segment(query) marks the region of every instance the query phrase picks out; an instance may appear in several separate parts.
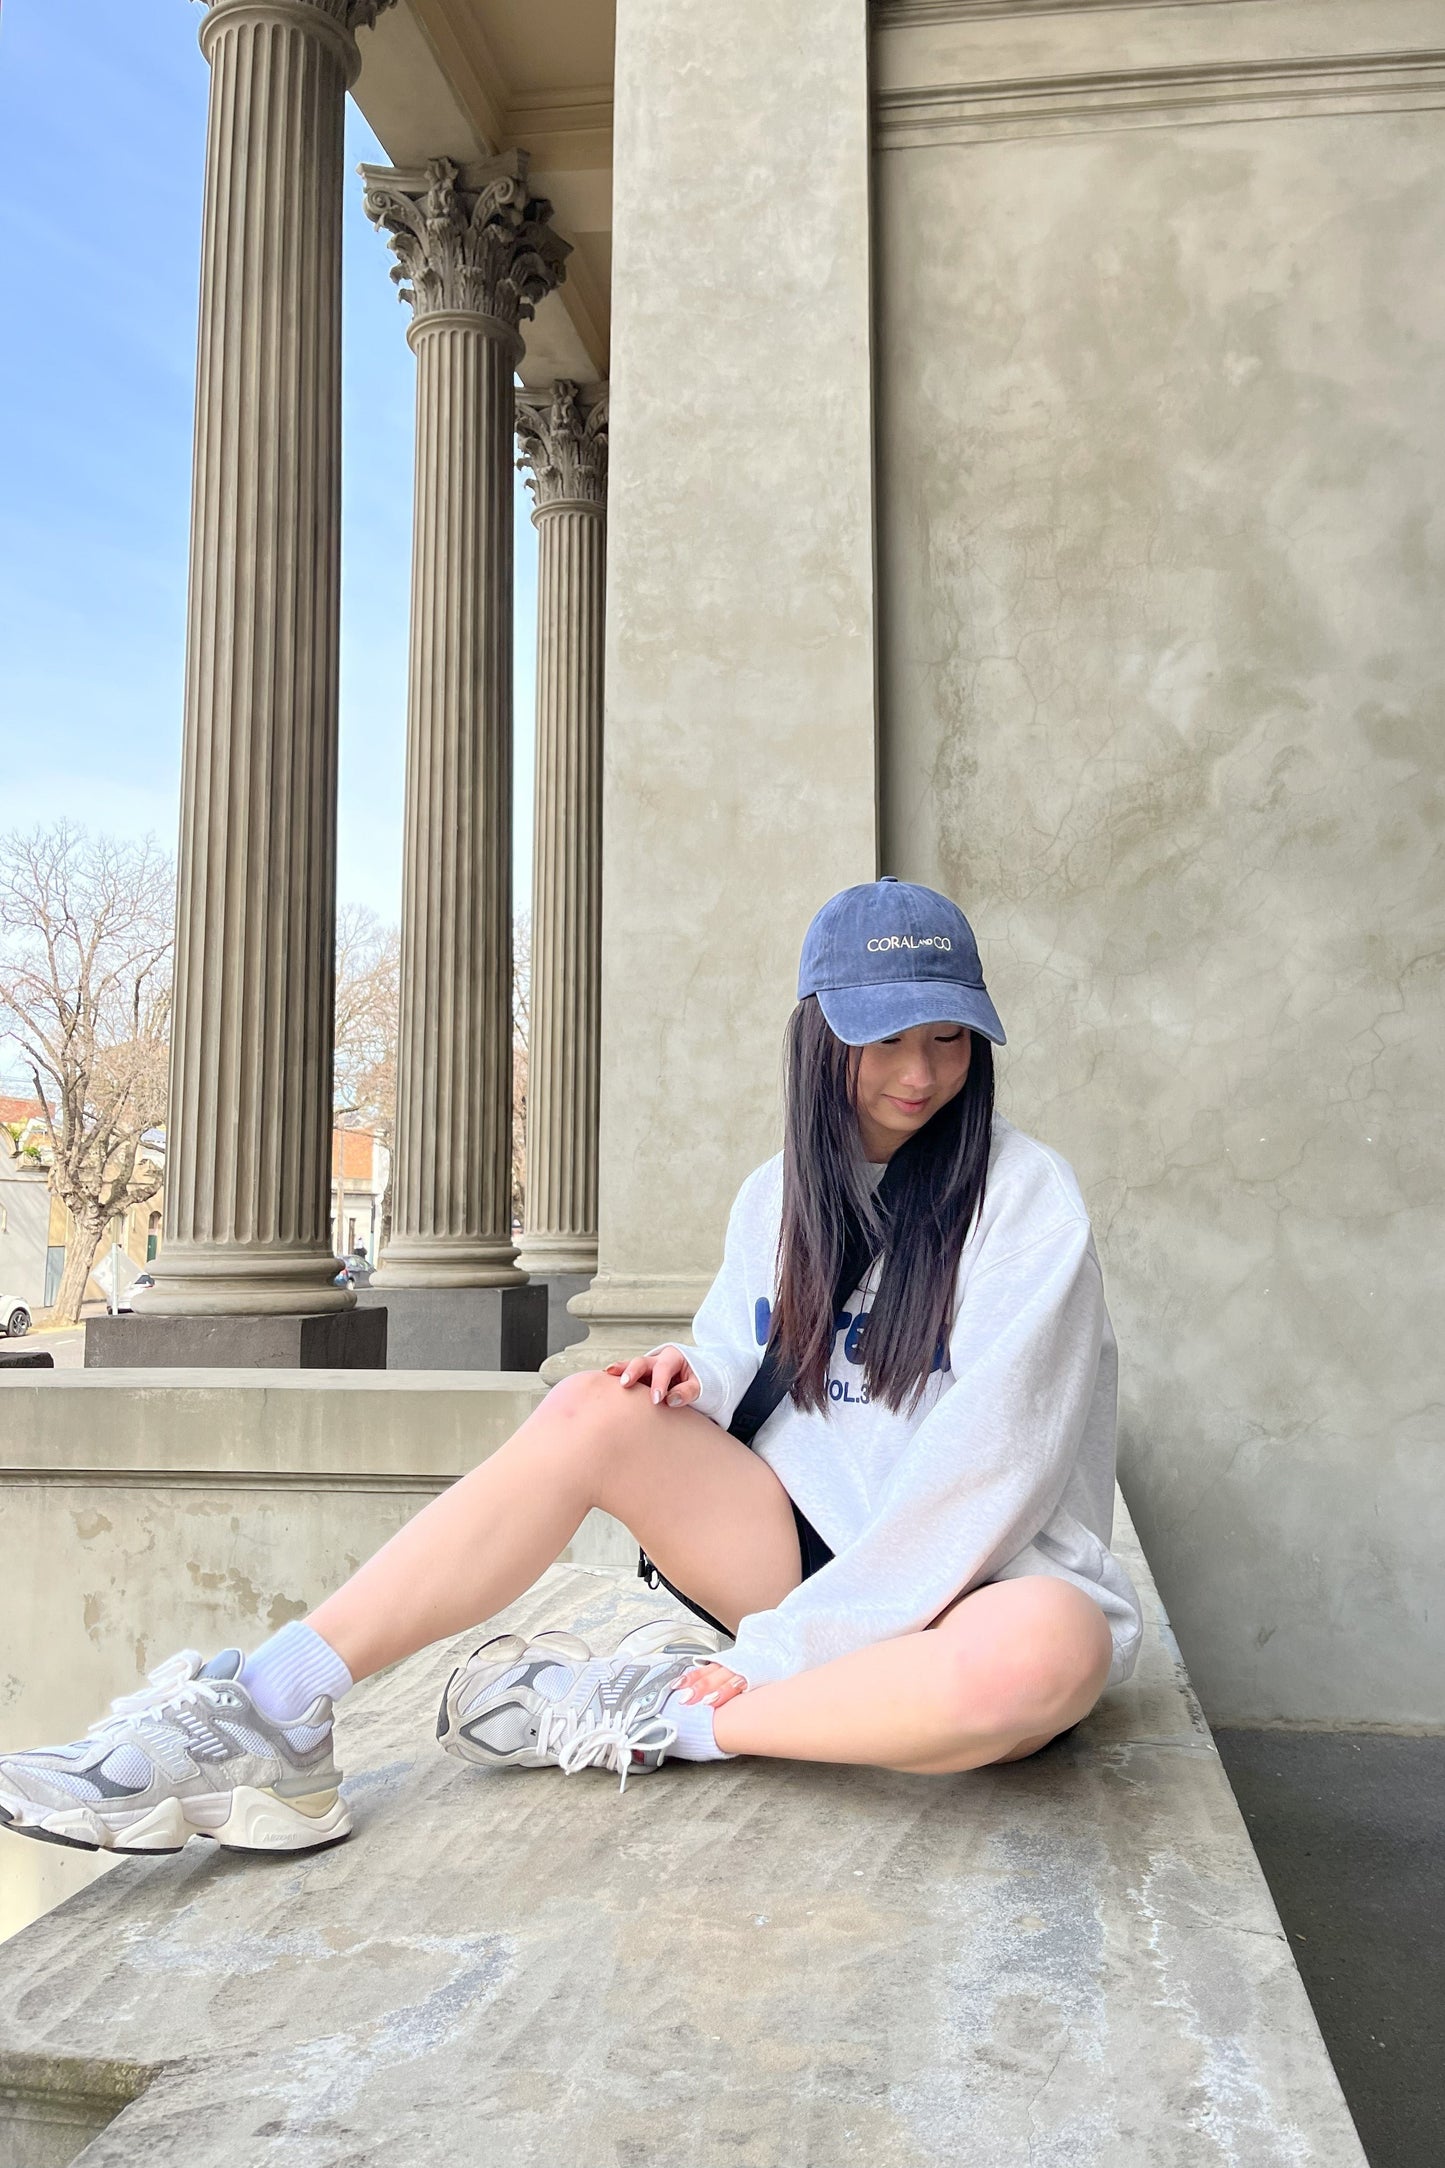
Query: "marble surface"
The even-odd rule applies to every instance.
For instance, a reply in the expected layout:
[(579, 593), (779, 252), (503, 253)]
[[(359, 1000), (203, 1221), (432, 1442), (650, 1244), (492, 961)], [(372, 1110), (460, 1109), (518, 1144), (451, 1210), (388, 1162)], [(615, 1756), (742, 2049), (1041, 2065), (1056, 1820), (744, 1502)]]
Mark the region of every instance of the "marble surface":
[[(173, 1860), (126, 1863), (0, 1950), (0, 2093), (42, 2115), (61, 2087), (96, 2104), (142, 2089), (85, 2153), (86, 2168), (243, 2168), (304, 2158), (310, 2168), (474, 2160), (517, 2168), (636, 2168), (644, 2162), (838, 2168), (1363, 2168), (1363, 2159), (1258, 1864), (1129, 1529), (1115, 1537), (1147, 1600), (1149, 1631), (1137, 1673), (1072, 1734), (1027, 1763), (938, 1779), (788, 1763), (670, 1764), (620, 1793), (608, 1775), (471, 1771), (436, 1751), (430, 1716), (458, 1646), (425, 1653), (357, 1691), (337, 1735), (358, 1826), (348, 1843), (307, 1860), (247, 1860), (195, 1842)], [(558, 1567), (503, 1619), (526, 1629), (566, 1621), (603, 1649), (660, 1600), (616, 1575)], [(18, 2159), (18, 2124), (0, 2121), (0, 2163)]]

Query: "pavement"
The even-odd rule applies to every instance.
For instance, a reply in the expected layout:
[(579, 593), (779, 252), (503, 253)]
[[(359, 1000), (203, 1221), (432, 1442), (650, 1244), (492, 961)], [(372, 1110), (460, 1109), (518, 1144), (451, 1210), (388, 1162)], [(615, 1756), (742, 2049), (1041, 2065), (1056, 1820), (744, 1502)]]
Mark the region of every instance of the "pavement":
[(56, 1368), (80, 1368), (84, 1366), (84, 1323), (73, 1326), (51, 1329), (34, 1328), (20, 1340), (12, 1343), (7, 1339), (0, 1342), (0, 1349), (29, 1353), (44, 1351), (51, 1352)]
[(1234, 1729), (1216, 1732), (1217, 1744), (1290, 1940), (1305, 1985), (1355, 2118), (1371, 2168), (1440, 2168), (1445, 2158), (1445, 1807), (1445, 1738)]
[[(1263, 1876), (1143, 1562), (1129, 1546), (1149, 1625), (1138, 1671), (1069, 1736), (1024, 1763), (940, 1779), (767, 1760), (668, 1765), (619, 1792), (610, 1774), (470, 1770), (438, 1752), (429, 1732), (444, 1677), (479, 1631), (405, 1662), (349, 1696), (337, 1738), (358, 1830), (339, 1848), (298, 1859), (226, 1855), (196, 1839), (174, 1858), (125, 1861), (0, 1949), (0, 2168), (85, 2155), (87, 2168), (449, 2167), (459, 2157), (489, 2168), (1162, 2168), (1362, 2168), (1365, 2161)], [(556, 1566), (490, 1630), (569, 1623), (602, 1648), (665, 1605), (621, 1575)]]

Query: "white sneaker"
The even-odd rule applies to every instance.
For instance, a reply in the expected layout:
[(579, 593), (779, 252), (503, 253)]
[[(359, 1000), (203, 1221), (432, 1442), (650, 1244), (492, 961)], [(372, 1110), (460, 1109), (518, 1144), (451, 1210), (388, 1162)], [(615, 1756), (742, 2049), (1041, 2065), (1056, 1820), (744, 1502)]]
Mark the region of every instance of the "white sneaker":
[(195, 1651), (181, 1652), (150, 1673), (148, 1686), (117, 1699), (79, 1742), (0, 1757), (0, 1826), (40, 1841), (84, 1849), (132, 1853), (177, 1852), (194, 1833), (231, 1849), (277, 1852), (313, 1849), (340, 1841), (352, 1828), (332, 1752), (332, 1704), (320, 1696), (297, 1721), (282, 1726), (260, 1713), (239, 1681), (242, 1653), (229, 1648), (205, 1664)]
[(697, 1650), (663, 1656), (645, 1654), (564, 1661), (552, 1650), (529, 1645), (503, 1655), (498, 1643), (487, 1644), (453, 1674), (443, 1694), (436, 1733), (445, 1750), (478, 1767), (558, 1767), (569, 1775), (591, 1765), (618, 1772), (623, 1790), (629, 1774), (655, 1771), (677, 1735), (677, 1727), (658, 1712), (698, 1657)]
[(696, 1664), (715, 1661), (721, 1652), (733, 1645), (731, 1639), (699, 1620), (673, 1618), (650, 1622), (635, 1628), (625, 1635), (612, 1652), (614, 1657), (687, 1656)]

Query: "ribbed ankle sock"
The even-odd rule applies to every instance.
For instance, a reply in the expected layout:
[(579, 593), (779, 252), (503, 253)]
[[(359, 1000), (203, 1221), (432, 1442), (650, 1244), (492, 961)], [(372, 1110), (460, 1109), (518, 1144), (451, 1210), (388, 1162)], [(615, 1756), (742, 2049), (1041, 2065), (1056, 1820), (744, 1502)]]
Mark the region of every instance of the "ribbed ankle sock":
[(716, 1742), (714, 1726), (715, 1708), (710, 1705), (685, 1701), (676, 1690), (663, 1702), (659, 1715), (677, 1727), (677, 1740), (666, 1751), (671, 1757), (703, 1761), (737, 1758), (721, 1748)]
[(278, 1723), (292, 1722), (303, 1716), (320, 1694), (335, 1702), (353, 1686), (353, 1679), (345, 1663), (318, 1633), (302, 1621), (291, 1621), (244, 1660), (238, 1679), (262, 1714)]

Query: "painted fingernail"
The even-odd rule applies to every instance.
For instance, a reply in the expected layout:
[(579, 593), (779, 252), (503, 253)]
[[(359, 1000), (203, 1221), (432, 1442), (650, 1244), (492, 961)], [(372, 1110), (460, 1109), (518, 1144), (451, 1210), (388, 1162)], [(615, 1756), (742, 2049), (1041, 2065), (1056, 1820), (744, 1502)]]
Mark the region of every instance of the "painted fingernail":
[(652, 1395), (653, 1404), (655, 1405), (660, 1403), (662, 1396), (660, 1390), (654, 1389)]

